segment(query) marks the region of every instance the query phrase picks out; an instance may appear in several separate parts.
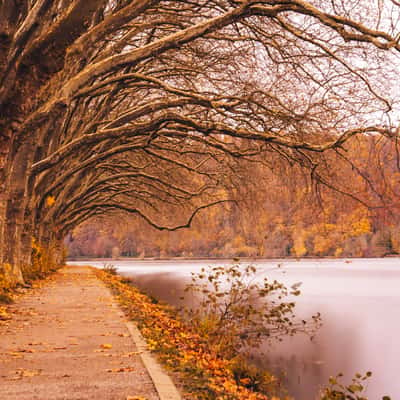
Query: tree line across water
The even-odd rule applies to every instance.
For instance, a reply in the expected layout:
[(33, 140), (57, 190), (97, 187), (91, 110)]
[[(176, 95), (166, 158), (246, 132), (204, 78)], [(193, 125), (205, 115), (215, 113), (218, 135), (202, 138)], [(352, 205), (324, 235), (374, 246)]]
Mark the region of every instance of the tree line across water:
[(194, 220), (191, 228), (172, 232), (159, 231), (138, 218), (118, 216), (91, 220), (75, 229), (66, 238), (69, 257), (266, 257), (270, 258), (283, 257), (323, 256), (340, 257), (377, 257), (400, 254), (399, 180), (400, 176), (397, 166), (396, 148), (391, 141), (373, 137), (362, 137), (347, 145), (347, 160), (334, 157), (329, 165), (330, 183), (338, 189), (316, 186), (308, 172), (298, 167), (291, 167), (283, 163), (271, 170), (259, 164), (241, 165), (241, 178), (229, 194), (230, 199), (236, 198), (236, 203), (222, 205), (206, 210)]

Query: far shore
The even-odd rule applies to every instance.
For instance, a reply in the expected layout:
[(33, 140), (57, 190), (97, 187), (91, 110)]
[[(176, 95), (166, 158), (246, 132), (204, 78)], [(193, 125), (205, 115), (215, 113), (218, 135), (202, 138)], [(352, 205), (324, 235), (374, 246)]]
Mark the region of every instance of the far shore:
[(321, 257), (313, 256), (303, 256), (302, 258), (291, 256), (280, 258), (250, 257), (133, 257), (101, 258), (81, 256), (77, 257), (68, 257), (66, 262), (73, 261), (93, 261), (97, 262), (102, 261), (106, 262), (119, 261), (138, 261), (142, 262), (151, 261), (205, 261), (211, 260), (224, 261), (254, 261), (264, 261), (269, 262), (273, 261), (282, 262), (286, 260), (290, 261), (313, 260), (345, 260), (368, 259), (393, 258), (400, 258), (400, 254), (389, 254), (379, 257), (375, 256), (363, 257), (343, 257), (325, 256)]

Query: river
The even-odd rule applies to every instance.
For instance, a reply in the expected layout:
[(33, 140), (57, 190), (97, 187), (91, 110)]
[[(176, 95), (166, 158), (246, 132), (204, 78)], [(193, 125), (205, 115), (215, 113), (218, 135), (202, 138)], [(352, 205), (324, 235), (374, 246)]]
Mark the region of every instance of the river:
[[(384, 395), (390, 395), (393, 400), (400, 398), (400, 387), (398, 374), (400, 359), (400, 346), (399, 342), (400, 326), (400, 258), (382, 258), (384, 259), (288, 260), (256, 261), (252, 263), (257, 269), (257, 276), (277, 280), (289, 285), (302, 281), (300, 297), (296, 298), (298, 315), (303, 318), (318, 312), (322, 313), (323, 325), (312, 342), (305, 336), (290, 338), (267, 349), (266, 363), (276, 370), (287, 369), (287, 385), (289, 392), (295, 396), (296, 400), (311, 400), (315, 398), (321, 386), (326, 384), (329, 376), (342, 372), (349, 379), (357, 372), (363, 373), (370, 370), (374, 373), (369, 381), (366, 393), (370, 400), (380, 399)], [(118, 269), (119, 274), (135, 278), (136, 283), (155, 297), (175, 304), (180, 292), (189, 278), (191, 272), (199, 271), (203, 266), (229, 264), (229, 261), (206, 260), (171, 260), (167, 261), (149, 260), (114, 260), (110, 262)], [(88, 264), (102, 268), (105, 261), (81, 261), (68, 264)], [(250, 263), (242, 260), (243, 265)]]

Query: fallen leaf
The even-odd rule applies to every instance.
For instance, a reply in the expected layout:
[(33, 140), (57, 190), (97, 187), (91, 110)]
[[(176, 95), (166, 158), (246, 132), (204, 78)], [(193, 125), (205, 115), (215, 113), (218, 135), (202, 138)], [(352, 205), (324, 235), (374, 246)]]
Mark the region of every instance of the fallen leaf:
[(121, 368), (109, 369), (108, 368), (107, 372), (131, 372), (135, 370), (133, 367), (119, 367)]
[(11, 352), (7, 354), (11, 355), (13, 357), (22, 358), (23, 356), (23, 355), (17, 352)]
[(124, 357), (130, 357), (141, 354), (141, 352), (137, 351), (133, 352), (130, 352), (123, 355), (121, 356)]
[(23, 378), (24, 377), (33, 377), (41, 374), (41, 370), (31, 370), (17, 369), (19, 370), (15, 371), (15, 375), (12, 377), (8, 379), (11, 380), (18, 380)]
[(25, 377), (31, 377), (35, 376), (40, 375), (41, 370), (23, 370), (22, 372), (22, 376)]
[(100, 347), (104, 349), (111, 349), (112, 347), (112, 345), (110, 344), (102, 344)]
[(32, 349), (19, 349), (17, 350), (16, 351), (16, 352), (23, 353), (32, 353), (36, 352)]

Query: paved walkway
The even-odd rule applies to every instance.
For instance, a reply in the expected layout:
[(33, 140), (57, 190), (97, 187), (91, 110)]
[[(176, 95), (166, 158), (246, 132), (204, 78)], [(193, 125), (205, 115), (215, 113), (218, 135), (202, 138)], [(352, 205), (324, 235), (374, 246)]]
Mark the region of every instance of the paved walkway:
[(125, 319), (118, 310), (109, 291), (94, 275), (88, 267), (66, 267), (53, 276), (50, 281), (41, 287), (34, 289), (13, 305), (13, 318), (0, 326), (0, 399), (9, 400), (77, 400), (90, 399), (103, 400), (143, 398), (147, 400), (158, 400), (159, 398), (125, 323)]

